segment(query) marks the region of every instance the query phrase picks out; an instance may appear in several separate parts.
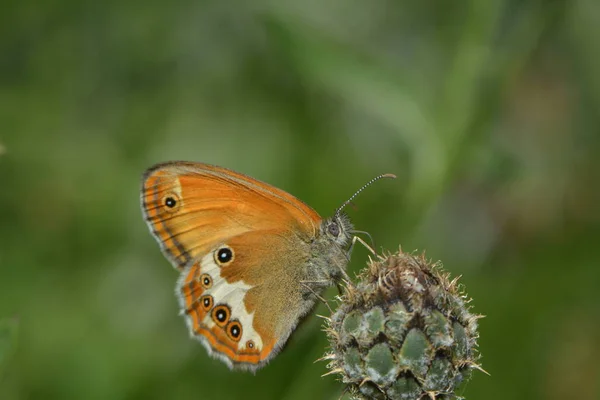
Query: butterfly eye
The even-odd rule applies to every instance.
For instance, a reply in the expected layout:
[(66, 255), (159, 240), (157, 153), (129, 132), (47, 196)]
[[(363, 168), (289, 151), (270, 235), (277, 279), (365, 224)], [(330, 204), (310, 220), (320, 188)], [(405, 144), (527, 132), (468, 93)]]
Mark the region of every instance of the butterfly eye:
[(221, 265), (231, 262), (233, 260), (234, 256), (232, 249), (228, 247), (221, 247), (215, 254), (215, 258), (217, 263)]
[(211, 276), (207, 274), (202, 274), (200, 278), (200, 281), (202, 285), (205, 289), (208, 289), (212, 287), (213, 282)]
[(208, 311), (209, 310), (212, 308), (213, 304), (213, 300), (212, 296), (208, 295), (202, 296), (201, 303), (204, 309)]
[(167, 212), (174, 212), (178, 210), (180, 206), (180, 200), (178, 196), (174, 193), (171, 193), (165, 196), (164, 196), (161, 202)]
[(236, 342), (240, 340), (242, 333), (242, 328), (241, 324), (237, 321), (232, 321), (228, 324), (227, 329), (227, 333), (230, 338)]
[(340, 230), (338, 224), (335, 222), (331, 222), (328, 226), (328, 232), (334, 237), (338, 237)]
[(228, 307), (224, 305), (220, 305), (216, 307), (215, 307), (212, 312), (212, 317), (216, 324), (222, 327), (226, 325), (230, 317), (230, 311)]

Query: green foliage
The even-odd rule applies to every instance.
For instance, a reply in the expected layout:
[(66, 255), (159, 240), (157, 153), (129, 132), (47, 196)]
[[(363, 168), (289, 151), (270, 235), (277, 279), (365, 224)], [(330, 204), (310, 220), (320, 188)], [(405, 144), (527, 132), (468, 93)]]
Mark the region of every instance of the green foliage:
[[(600, 241), (600, 51), (600, 8), (596, 0), (520, 1), (502, 0), (450, 2), (432, 1), (281, 1), (84, 2), (65, 0), (38, 2), (6, 0), (0, 18), (0, 317), (19, 315), (18, 351), (8, 358), (0, 386), (0, 399), (8, 399), (338, 399), (341, 384), (325, 377), (325, 363), (315, 363), (327, 345), (317, 317), (308, 318), (276, 360), (255, 375), (231, 372), (190, 338), (179, 316), (173, 290), (177, 275), (162, 256), (141, 217), (138, 192), (141, 173), (154, 162), (179, 159), (210, 162), (246, 173), (285, 189), (327, 216), (369, 178), (389, 171), (399, 178), (373, 186), (358, 198), (349, 213), (358, 229), (369, 231), (379, 248), (426, 249), (429, 257), (442, 260), (454, 277), (459, 275), (487, 317), (480, 324), (482, 363), (492, 377), (480, 376), (468, 385), (463, 396), (473, 399), (588, 399), (600, 398), (600, 306), (598, 301)], [(368, 252), (355, 247), (350, 275), (363, 266)], [(413, 387), (409, 381), (397, 383), (398, 389)]]
[(17, 346), (18, 326), (18, 321), (15, 319), (0, 319), (0, 384), (2, 381), (4, 371), (10, 367), (10, 363)]

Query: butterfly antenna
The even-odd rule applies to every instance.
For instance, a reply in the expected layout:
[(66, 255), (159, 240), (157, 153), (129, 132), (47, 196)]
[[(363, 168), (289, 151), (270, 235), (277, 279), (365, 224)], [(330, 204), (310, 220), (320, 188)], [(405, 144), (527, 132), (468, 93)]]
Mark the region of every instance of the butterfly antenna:
[(382, 174), (372, 179), (364, 185), (358, 190), (345, 202), (337, 209), (334, 215), (339, 216), (341, 212), (347, 205), (351, 203), (353, 199), (365, 189), (372, 184), (377, 181), (383, 178), (396, 178), (396, 175), (392, 174)]

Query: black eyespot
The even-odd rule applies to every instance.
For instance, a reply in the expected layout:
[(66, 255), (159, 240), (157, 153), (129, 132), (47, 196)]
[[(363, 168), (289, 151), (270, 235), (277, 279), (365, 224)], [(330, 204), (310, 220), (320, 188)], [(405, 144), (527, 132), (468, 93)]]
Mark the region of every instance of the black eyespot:
[(227, 328), (227, 332), (229, 337), (236, 342), (240, 340), (242, 333), (242, 327), (239, 321), (235, 320), (233, 320), (228, 324)]
[(177, 203), (175, 199), (172, 197), (167, 197), (165, 200), (164, 204), (169, 208), (173, 208), (175, 207)]
[(213, 319), (219, 326), (224, 327), (227, 323), (229, 321), (230, 315), (230, 310), (227, 306), (223, 305), (219, 305), (214, 308), (212, 312), (212, 317)]
[(218, 263), (223, 264), (227, 263), (231, 261), (233, 257), (233, 253), (231, 249), (227, 247), (226, 247), (219, 249), (217, 253), (217, 259)]
[(254, 347), (255, 346), (253, 341), (251, 340), (250, 340), (246, 342), (246, 346), (250, 349), (253, 349)]
[(337, 238), (340, 232), (340, 229), (337, 223), (335, 222), (331, 222), (328, 226), (328, 232), (333, 236)]
[(201, 298), (202, 305), (204, 309), (208, 311), (211, 307), (212, 309), (213, 302), (213, 300), (212, 296), (208, 295), (206, 295)]
[(175, 193), (169, 193), (163, 197), (161, 201), (161, 202), (164, 206), (166, 211), (169, 212), (173, 213), (179, 210), (181, 203), (179, 198), (177, 194)]
[(235, 325), (233, 325), (230, 329), (230, 334), (231, 332), (232, 336), (236, 338), (240, 336), (241, 332), (239, 326)]
[(202, 274), (200, 278), (202, 285), (205, 289), (208, 289), (212, 287), (213, 282), (211, 276), (207, 274)]

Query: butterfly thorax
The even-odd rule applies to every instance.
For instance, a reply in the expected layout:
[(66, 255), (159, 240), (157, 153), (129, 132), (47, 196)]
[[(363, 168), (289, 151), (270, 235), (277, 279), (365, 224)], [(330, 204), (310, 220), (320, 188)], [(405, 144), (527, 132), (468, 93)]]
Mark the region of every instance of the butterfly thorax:
[(317, 235), (311, 244), (311, 253), (308, 268), (309, 279), (314, 282), (311, 286), (315, 289), (321, 289), (336, 284), (344, 276), (349, 259), (348, 251), (352, 237), (351, 232), (353, 227), (348, 217), (344, 214), (339, 214), (322, 221)]

